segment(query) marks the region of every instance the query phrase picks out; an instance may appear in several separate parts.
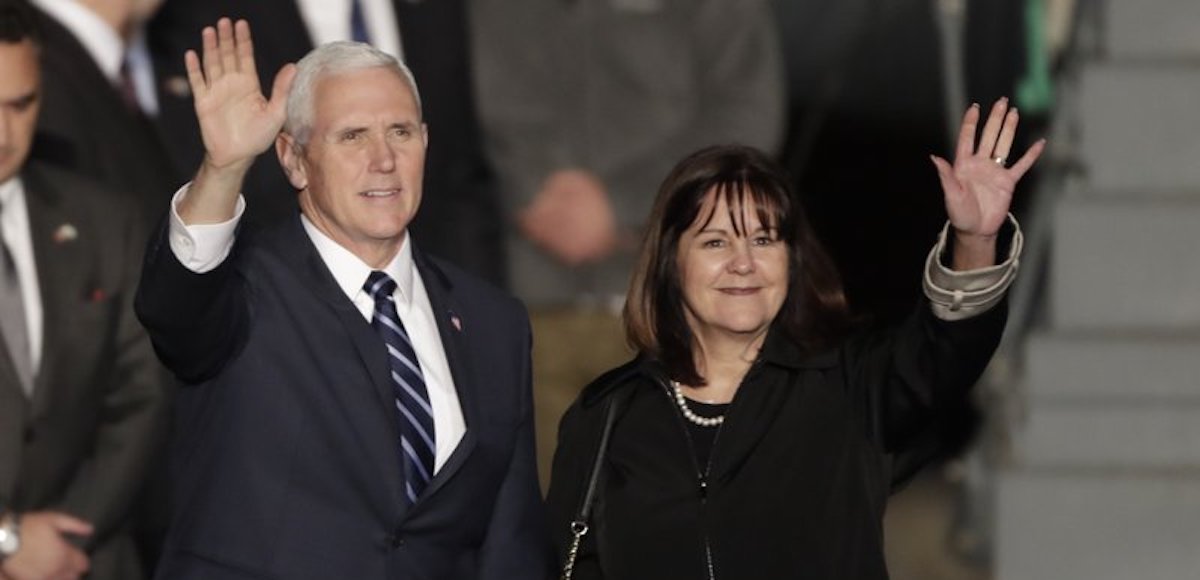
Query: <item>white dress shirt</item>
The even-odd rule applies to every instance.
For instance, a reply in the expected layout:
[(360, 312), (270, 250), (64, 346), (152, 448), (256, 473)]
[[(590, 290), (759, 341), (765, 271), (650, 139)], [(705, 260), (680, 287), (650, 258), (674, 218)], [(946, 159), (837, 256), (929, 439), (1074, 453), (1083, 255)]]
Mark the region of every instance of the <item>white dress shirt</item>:
[(19, 279), (30, 349), (32, 368), (36, 377), (40, 364), (43, 345), (43, 306), (41, 300), (32, 243), (32, 237), (23, 184), (18, 177), (13, 177), (0, 184), (0, 230), (14, 262)]
[[(420, 275), (414, 263), (410, 238), (407, 234), (399, 252), (383, 270), (396, 281), (395, 301), (398, 313), (413, 344), (430, 398), (435, 429), (435, 474), (443, 466), (465, 433), (466, 427), (433, 310)], [(175, 255), (186, 268), (198, 273), (204, 273), (218, 266), (228, 255), (234, 243), (234, 231), (244, 211), (245, 201), (240, 195), (234, 218), (224, 223), (207, 225), (185, 225), (176, 210), (177, 204), (187, 192), (189, 185), (184, 185), (172, 199), (169, 232), (169, 243)], [(362, 287), (373, 269), (348, 250), (333, 241), (302, 215), (301, 220), (306, 233), (341, 289), (369, 323), (374, 313), (374, 300)]]
[[(298, 8), (313, 41), (317, 45), (334, 41), (351, 39), (351, 0), (296, 0)], [(368, 35), (373, 46), (404, 61), (398, 22), (391, 0), (358, 0), (363, 10)]]

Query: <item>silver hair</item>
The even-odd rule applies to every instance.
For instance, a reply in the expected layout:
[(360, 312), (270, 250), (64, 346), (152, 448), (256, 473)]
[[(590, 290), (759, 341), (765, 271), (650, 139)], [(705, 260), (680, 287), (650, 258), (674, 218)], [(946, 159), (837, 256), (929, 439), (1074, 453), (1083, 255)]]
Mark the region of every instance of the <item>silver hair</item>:
[(338, 41), (324, 44), (311, 51), (297, 63), (297, 71), (286, 106), (286, 119), (283, 130), (295, 138), (299, 146), (308, 142), (315, 114), (314, 101), (316, 87), (319, 81), (329, 75), (374, 68), (392, 69), (405, 81), (412, 93), (416, 102), (419, 115), (423, 115), (420, 94), (411, 70), (402, 62), (393, 56), (364, 43), (345, 41)]

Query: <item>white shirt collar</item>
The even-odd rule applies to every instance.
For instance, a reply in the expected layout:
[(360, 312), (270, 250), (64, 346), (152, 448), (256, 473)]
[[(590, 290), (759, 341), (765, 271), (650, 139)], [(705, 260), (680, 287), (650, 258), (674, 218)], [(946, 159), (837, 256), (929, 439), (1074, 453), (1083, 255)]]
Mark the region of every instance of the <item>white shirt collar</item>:
[(4, 182), (0, 182), (0, 217), (4, 214), (10, 206), (10, 201), (23, 192), (23, 186), (18, 176), (15, 175)]
[(36, 5), (70, 31), (91, 56), (105, 76), (112, 82), (118, 82), (120, 75), (120, 69), (123, 61), (124, 43), (116, 30), (114, 29), (97, 14), (77, 0), (31, 0)]
[[(305, 230), (324, 262), (347, 297), (354, 301), (357, 295), (364, 292), (363, 287), (370, 273), (374, 270), (354, 254), (321, 232), (307, 217), (301, 214), (301, 220)], [(413, 299), (413, 289), (415, 265), (410, 242), (411, 236), (406, 232), (399, 252), (382, 270), (396, 281), (399, 292), (398, 307), (406, 309), (411, 306)]]

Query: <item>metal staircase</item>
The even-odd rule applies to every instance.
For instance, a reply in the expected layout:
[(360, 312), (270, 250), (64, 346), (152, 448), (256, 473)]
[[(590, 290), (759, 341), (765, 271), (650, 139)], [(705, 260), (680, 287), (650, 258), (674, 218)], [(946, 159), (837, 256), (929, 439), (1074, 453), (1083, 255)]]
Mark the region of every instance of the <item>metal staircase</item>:
[(1049, 250), (1038, 326), (1022, 339), (1013, 375), (1018, 412), (1008, 415), (1009, 450), (995, 481), (993, 561), (995, 580), (1175, 580), (1200, 578), (1200, 0), (1080, 0), (1095, 18), (1096, 45), (1078, 65), (1059, 103), (1059, 117), (1065, 119), (1066, 146), (1081, 170), (1055, 193), (1037, 233)]

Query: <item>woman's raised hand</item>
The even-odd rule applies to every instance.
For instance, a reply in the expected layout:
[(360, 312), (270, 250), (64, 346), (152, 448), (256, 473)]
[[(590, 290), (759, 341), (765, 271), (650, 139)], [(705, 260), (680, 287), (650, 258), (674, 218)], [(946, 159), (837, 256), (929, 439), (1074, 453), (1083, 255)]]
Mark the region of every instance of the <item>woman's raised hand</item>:
[(1032, 166), (1045, 148), (1045, 139), (1038, 140), (1010, 167), (1007, 162), (1017, 129), (1019, 116), (1016, 108), (1009, 108), (1007, 98), (1002, 98), (993, 105), (976, 145), (976, 133), (980, 115), (979, 104), (971, 104), (963, 118), (953, 164), (938, 156), (931, 156), (938, 172), (944, 195), (944, 200), (949, 219), (960, 241), (965, 237), (994, 238), (1006, 219), (1016, 184)]

